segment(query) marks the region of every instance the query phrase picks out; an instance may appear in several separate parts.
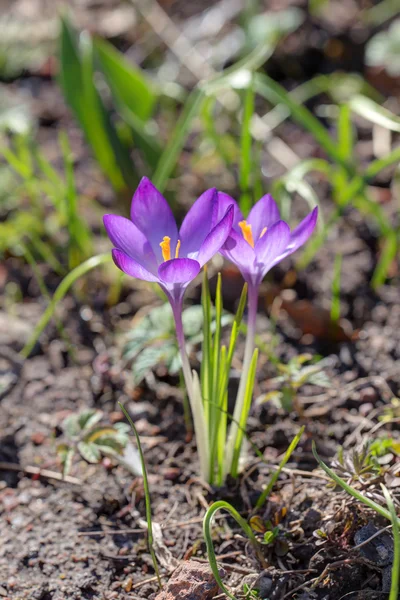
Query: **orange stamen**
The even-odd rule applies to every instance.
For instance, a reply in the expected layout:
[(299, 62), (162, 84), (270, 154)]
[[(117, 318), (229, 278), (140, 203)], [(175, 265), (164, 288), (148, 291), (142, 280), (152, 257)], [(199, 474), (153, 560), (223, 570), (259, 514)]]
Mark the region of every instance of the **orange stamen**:
[(178, 258), (179, 256), (179, 252), (181, 244), (181, 240), (178, 239), (175, 252), (175, 258)]
[(261, 239), (264, 235), (266, 232), (268, 228), (266, 227), (264, 227), (260, 235), (259, 239)]
[(252, 232), (252, 228), (251, 224), (248, 224), (246, 220), (244, 220), (238, 223), (238, 224), (242, 232), (242, 234), (246, 242), (247, 241), (248, 242), (250, 246), (254, 248), (254, 241)]
[(160, 245), (162, 252), (162, 256), (164, 261), (167, 261), (171, 259), (170, 242), (170, 237), (166, 236), (164, 236), (163, 240), (160, 244)]

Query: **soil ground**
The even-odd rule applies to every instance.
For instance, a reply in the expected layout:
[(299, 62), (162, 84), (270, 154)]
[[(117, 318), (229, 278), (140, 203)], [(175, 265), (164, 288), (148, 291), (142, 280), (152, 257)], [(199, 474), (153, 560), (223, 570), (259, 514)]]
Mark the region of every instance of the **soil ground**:
[[(132, 389), (130, 370), (121, 359), (121, 338), (142, 305), (158, 302), (151, 292), (131, 281), (124, 290), (119, 304), (107, 306), (107, 283), (98, 275), (89, 275), (88, 284), (64, 300), (57, 313), (75, 350), (72, 357), (53, 324), (49, 326), (29, 359), (22, 361), (18, 353), (46, 306), (30, 269), (11, 255), (0, 268), (0, 378), (3, 390), (0, 399), (0, 597), (19, 600), (154, 599), (158, 588), (146, 542), (145, 511), (142, 479), (107, 460), (95, 466), (75, 458), (69, 480), (60, 481), (56, 447), (61, 436), (60, 423), (71, 412), (90, 407), (104, 411), (104, 422), (123, 420), (116, 403), (123, 402), (136, 423), (143, 445), (150, 481), (153, 516), (158, 532), (157, 552), (165, 581), (180, 560), (206, 559), (201, 520), (209, 503), (221, 498), (230, 501), (245, 518), (301, 425), (305, 426), (304, 436), (259, 516), (280, 524), (279, 537), (265, 549), (265, 563), (261, 564), (231, 518), (221, 515), (215, 525), (215, 548), (225, 572), (225, 583), (239, 597), (245, 582), (260, 589), (260, 596), (272, 600), (302, 600), (381, 599), (387, 597), (392, 548), (390, 536), (380, 535), (377, 542), (354, 548), (387, 523), (334, 487), (317, 467), (310, 448), (313, 439), (322, 458), (330, 463), (342, 445), (347, 461), (343, 476), (350, 478), (354, 467), (354, 451), (367, 440), (387, 436), (399, 441), (399, 406), (391, 400), (400, 396), (400, 316), (398, 263), (392, 266), (392, 282), (374, 293), (369, 285), (379, 251), (376, 231), (350, 209), (310, 265), (296, 275), (290, 260), (274, 270), (260, 297), (259, 326), (263, 342), (282, 363), (303, 352), (322, 355), (325, 372), (331, 383), (328, 389), (307, 385), (300, 389), (296, 409), (288, 413), (271, 403), (253, 407), (249, 425), (249, 437), (265, 458), (260, 462), (250, 446), (243, 476), (222, 489), (212, 489), (197, 478), (197, 457), (193, 441), (188, 441), (184, 426), (181, 396), (175, 379), (168, 377), (162, 367), (156, 371), (155, 384)], [(79, 185), (106, 206), (113, 197), (92, 164), (54, 82), (46, 77), (28, 75), (8, 85), (17, 92), (23, 84), (37, 90), (35, 101), (40, 117), (39, 139), (54, 148), (55, 126), (64, 126), (74, 135)], [(304, 75), (339, 67), (327, 56), (314, 56), (304, 25), (293, 44)], [(363, 492), (383, 504), (379, 484), (384, 480), (399, 500), (399, 459), (392, 453), (384, 476), (366, 476), (361, 485)], [(333, 261), (339, 247), (343, 257), (341, 284), (341, 324), (333, 332), (329, 324)], [(301, 155), (317, 156), (319, 150), (308, 136), (288, 122), (278, 129), (279, 136)], [(277, 370), (262, 351), (258, 371), (256, 396), (269, 391)], [(371, 189), (397, 220), (395, 201), (389, 190), (391, 172)], [(292, 55), (279, 52), (271, 64), (272, 74), (290, 85), (285, 69)], [(226, 305), (232, 305), (241, 281), (229, 267), (225, 273), (231, 284), (226, 290)], [(313, 181), (326, 216), (333, 208), (324, 182)], [(24, 299), (10, 306), (6, 282), (17, 283)], [(352, 47), (351, 23), (343, 22), (336, 33)], [(46, 266), (41, 267), (50, 290), (59, 282)], [(332, 21), (313, 25), (315, 35), (331, 30)], [(271, 310), (271, 297), (277, 320), (275, 330), (267, 317)], [(241, 339), (234, 371), (239, 374), (243, 343)], [(189, 18), (178, 2), (173, 17)], [(203, 181), (196, 181), (187, 195), (195, 197)], [(371, 142), (363, 141), (362, 153), (369, 156)], [(346, 69), (357, 69), (357, 52)], [(192, 289), (191, 298), (198, 298), (198, 288)]]

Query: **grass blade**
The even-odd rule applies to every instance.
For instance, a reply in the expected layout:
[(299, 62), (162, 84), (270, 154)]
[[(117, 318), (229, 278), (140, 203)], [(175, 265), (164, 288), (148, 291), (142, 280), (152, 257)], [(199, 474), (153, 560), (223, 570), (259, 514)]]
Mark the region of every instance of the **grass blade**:
[(243, 440), (243, 432), (246, 426), (248, 415), (251, 405), (257, 365), (258, 355), (258, 349), (256, 348), (253, 354), (249, 369), (246, 383), (246, 387), (242, 412), (241, 413), (239, 422), (240, 426), (236, 436), (233, 452), (232, 461), (230, 469), (230, 473), (235, 479), (238, 475), (239, 463)]
[(257, 73), (254, 76), (255, 90), (273, 104), (282, 104), (286, 106), (290, 112), (293, 119), (311, 133), (332, 160), (344, 167), (348, 171), (352, 172), (350, 166), (343, 159), (336, 145), (332, 140), (328, 132), (325, 128), (313, 114), (303, 105), (296, 102), (281, 85), (265, 74)]
[(162, 588), (162, 584), (157, 561), (154, 549), (153, 530), (152, 526), (151, 503), (150, 491), (149, 486), (145, 461), (139, 435), (133, 422), (130, 416), (122, 403), (118, 402), (119, 406), (129, 423), (135, 436), (140, 457), (142, 471), (144, 492), (145, 496), (146, 517), (148, 532), (148, 545), (157, 579), (160, 588)]
[(114, 96), (119, 104), (126, 107), (129, 111), (143, 121), (149, 119), (153, 111), (156, 98), (150, 83), (140, 69), (127, 61), (123, 54), (118, 51), (108, 42), (102, 39), (96, 38), (93, 43), (96, 57), (97, 57), (101, 69)]
[(60, 82), (66, 99), (78, 119), (95, 156), (105, 174), (110, 180), (114, 188), (118, 191), (124, 190), (128, 185), (133, 188), (139, 179), (135, 174), (134, 167), (126, 150), (123, 146), (105, 108), (94, 84), (93, 61), (93, 49), (90, 37), (86, 34), (81, 34), (79, 44), (76, 33), (65, 16), (61, 21), (60, 48)]
[(381, 483), (381, 487), (388, 507), (390, 512), (393, 526), (392, 528), (394, 549), (394, 555), (392, 567), (392, 573), (391, 588), (389, 598), (389, 600), (398, 600), (399, 596), (400, 578), (400, 528), (395, 507), (391, 495), (385, 486)]
[(272, 476), (266, 488), (261, 494), (258, 499), (256, 505), (256, 510), (260, 509), (264, 505), (266, 500), (269, 496), (275, 484), (279, 477), (282, 470), (285, 466), (289, 460), (292, 454), (296, 448), (303, 434), (305, 427), (303, 426), (295, 437), (292, 441), (283, 458), (280, 463), (278, 468)]
[(193, 120), (199, 112), (204, 96), (204, 91), (196, 87), (187, 99), (174, 131), (162, 155), (158, 163), (154, 174), (152, 180), (155, 185), (162, 193), (167, 181), (175, 166), (189, 132)]
[(398, 249), (398, 239), (395, 231), (391, 231), (386, 234), (386, 238), (383, 244), (382, 252), (377, 265), (374, 271), (371, 283), (375, 290), (384, 284), (391, 266), (396, 257)]
[(213, 517), (218, 510), (226, 510), (236, 521), (250, 541), (255, 549), (258, 555), (260, 554), (260, 549), (256, 538), (251, 528), (248, 524), (233, 507), (232, 505), (224, 501), (217, 501), (209, 507), (204, 517), (203, 524), (203, 532), (206, 544), (209, 563), (214, 576), (221, 590), (232, 600), (237, 600), (236, 597), (231, 594), (222, 581), (218, 569), (217, 560), (212, 539), (211, 526)]
[(368, 97), (360, 95), (355, 95), (349, 102), (349, 106), (352, 111), (369, 121), (384, 128), (397, 132), (400, 132), (400, 118)]
[(351, 112), (349, 104), (345, 104), (340, 106), (338, 122), (337, 129), (338, 127), (338, 150), (343, 160), (351, 162), (352, 161), (354, 144), (353, 128), (351, 120)]
[(332, 299), (330, 315), (331, 321), (337, 324), (340, 318), (340, 303), (341, 281), (342, 255), (340, 253), (336, 255), (334, 265), (334, 271), (332, 285)]
[(58, 304), (64, 297), (72, 285), (81, 277), (97, 267), (112, 261), (111, 253), (107, 252), (90, 258), (67, 274), (58, 286), (49, 305), (47, 307), (29, 339), (22, 350), (21, 355), (26, 359), (33, 349), (43, 331), (50, 321), (54, 314)]
[[(312, 443), (312, 450), (313, 454), (319, 465), (331, 479), (357, 500), (358, 500), (385, 518), (393, 523), (392, 516), (390, 512), (374, 501), (365, 496), (342, 479), (321, 460), (316, 450), (315, 442)], [(400, 524), (400, 519), (396, 516), (396, 520), (399, 526)]]
[(239, 205), (242, 212), (246, 217), (253, 203), (252, 195), (250, 189), (251, 184), (252, 162), (252, 146), (251, 123), (255, 108), (254, 105), (254, 90), (251, 82), (244, 94), (244, 100), (240, 147), (239, 182), (241, 194)]

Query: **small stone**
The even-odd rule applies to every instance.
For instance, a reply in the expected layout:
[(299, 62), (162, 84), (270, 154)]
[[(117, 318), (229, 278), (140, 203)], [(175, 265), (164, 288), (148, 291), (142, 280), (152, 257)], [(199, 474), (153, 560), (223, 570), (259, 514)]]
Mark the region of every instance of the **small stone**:
[(34, 445), (38, 446), (42, 445), (45, 440), (45, 436), (44, 434), (40, 432), (36, 432), (31, 435), (31, 440)]
[[(168, 582), (160, 593), (156, 596), (155, 600), (211, 600), (218, 594), (219, 588), (208, 564), (205, 564), (194, 561), (185, 561), (176, 569)], [(222, 569), (219, 570), (220, 576), (223, 577), (225, 573)]]
[(371, 385), (360, 390), (360, 400), (363, 402), (369, 402), (374, 403), (377, 399), (377, 394), (376, 390)]
[(132, 588), (133, 584), (133, 581), (131, 577), (128, 577), (126, 581), (124, 583), (122, 587), (126, 592), (130, 592)]

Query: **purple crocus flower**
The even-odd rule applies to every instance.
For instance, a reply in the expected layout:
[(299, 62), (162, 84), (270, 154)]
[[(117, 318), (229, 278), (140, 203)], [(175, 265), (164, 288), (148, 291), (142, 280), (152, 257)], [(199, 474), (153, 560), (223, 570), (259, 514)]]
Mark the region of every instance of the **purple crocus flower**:
[(131, 220), (118, 215), (104, 215), (104, 224), (110, 239), (115, 247), (112, 252), (114, 262), (125, 273), (139, 279), (158, 283), (167, 295), (174, 311), (181, 308), (183, 296), (187, 286), (199, 273), (203, 265), (217, 253), (226, 240), (231, 229), (233, 217), (233, 209), (227, 202), (224, 211), (218, 210), (218, 192), (214, 189), (208, 190), (201, 195), (188, 212), (179, 231), (172, 212), (166, 200), (151, 182), (145, 176), (141, 181), (133, 197), (131, 207)]
[(262, 197), (252, 208), (247, 219), (244, 218), (237, 204), (231, 197), (224, 193), (218, 193), (218, 203), (220, 214), (224, 214), (228, 206), (233, 205), (234, 214), (232, 230), (220, 252), (238, 267), (248, 285), (248, 310), (247, 331), (242, 372), (225, 454), (225, 473), (237, 474), (239, 454), (235, 456), (234, 448), (238, 433), (238, 423), (243, 417), (244, 404), (247, 382), (255, 345), (255, 341), (258, 295), (259, 287), (264, 277), (270, 269), (299, 248), (309, 239), (315, 227), (319, 210), (316, 208), (292, 231), (287, 223), (280, 219), (279, 209), (272, 197), (268, 194)]
[(147, 178), (143, 177), (133, 197), (131, 208), (131, 220), (118, 215), (104, 215), (104, 224), (110, 239), (115, 247), (112, 252), (114, 262), (124, 273), (143, 280), (158, 283), (166, 294), (171, 304), (175, 321), (177, 338), (182, 362), (182, 368), (192, 412), (200, 463), (201, 474), (207, 481), (209, 472), (209, 445), (208, 432), (198, 380), (192, 373), (185, 346), (182, 319), (182, 304), (184, 293), (188, 285), (199, 273), (203, 265), (217, 253), (225, 242), (232, 228), (233, 216), (233, 207), (227, 203), (223, 211), (219, 211), (217, 190), (211, 189), (203, 193), (193, 205), (184, 219), (179, 231), (170, 207), (162, 195)]
[(238, 267), (250, 287), (258, 287), (264, 277), (268, 271), (286, 257), (293, 253), (307, 241), (315, 228), (318, 212), (317, 206), (292, 232), (287, 223), (280, 219), (279, 209), (270, 194), (263, 196), (252, 208), (247, 219), (244, 218), (237, 204), (231, 197), (224, 193), (218, 193), (220, 215), (224, 213), (229, 205), (233, 205), (234, 213), (232, 230), (220, 252)]

